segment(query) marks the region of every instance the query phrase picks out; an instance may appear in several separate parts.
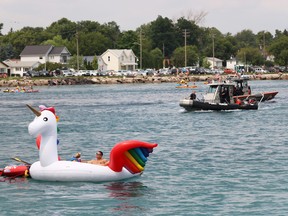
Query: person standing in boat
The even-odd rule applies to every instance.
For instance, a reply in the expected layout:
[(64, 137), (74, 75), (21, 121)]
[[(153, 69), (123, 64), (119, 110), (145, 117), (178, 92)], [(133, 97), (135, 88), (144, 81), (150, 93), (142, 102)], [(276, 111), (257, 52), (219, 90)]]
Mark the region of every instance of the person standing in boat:
[(220, 95), (220, 103), (230, 103), (230, 100), (229, 91), (227, 87), (222, 87)]
[(251, 88), (252, 87), (248, 86), (248, 95), (251, 95)]
[(194, 90), (190, 95), (190, 100), (195, 100), (196, 98), (196, 92)]

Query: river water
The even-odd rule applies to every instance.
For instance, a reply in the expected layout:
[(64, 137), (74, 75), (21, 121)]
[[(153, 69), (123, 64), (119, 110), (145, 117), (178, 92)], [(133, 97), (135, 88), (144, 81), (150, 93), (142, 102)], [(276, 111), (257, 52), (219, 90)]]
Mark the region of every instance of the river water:
[[(107, 159), (112, 147), (118, 142), (130, 139), (136, 139), (160, 144), (149, 157), (144, 173), (141, 177), (122, 182), (94, 183), (78, 182), (66, 183), (37, 181), (30, 179), (0, 182), (0, 215), (153, 215), (288, 215), (288, 136), (287, 132), (288, 100), (288, 81), (251, 81), (252, 92), (280, 91), (274, 100), (261, 103), (258, 110), (227, 111), (215, 112), (210, 111), (186, 112), (179, 105), (179, 99), (189, 96), (191, 89), (176, 89), (174, 83), (153, 84), (94, 85), (39, 87), (40, 92), (32, 94), (16, 94), (0, 93), (0, 136), (1, 142), (0, 167), (17, 163), (9, 158), (16, 156), (31, 163), (38, 160), (38, 152), (34, 138), (28, 134), (27, 127), (34, 117), (24, 104), (55, 106), (57, 115), (59, 115), (59, 153), (62, 159), (70, 158), (74, 153), (80, 151), (83, 159), (92, 159), (98, 150), (102, 150)], [(198, 98), (206, 91), (207, 86), (196, 82)]]

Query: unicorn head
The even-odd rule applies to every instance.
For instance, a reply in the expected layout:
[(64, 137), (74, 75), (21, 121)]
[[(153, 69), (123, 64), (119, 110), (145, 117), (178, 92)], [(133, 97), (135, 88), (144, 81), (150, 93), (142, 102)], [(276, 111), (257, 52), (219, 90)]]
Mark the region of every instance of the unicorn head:
[(35, 137), (36, 137), (41, 134), (41, 143), (39, 153), (39, 159), (42, 166), (47, 166), (56, 161), (58, 161), (57, 140), (57, 122), (54, 108), (49, 109), (49, 108), (43, 110), (42, 112), (38, 111), (29, 105), (27, 105), (30, 109), (36, 116), (33, 121), (29, 124), (28, 129), (29, 134)]

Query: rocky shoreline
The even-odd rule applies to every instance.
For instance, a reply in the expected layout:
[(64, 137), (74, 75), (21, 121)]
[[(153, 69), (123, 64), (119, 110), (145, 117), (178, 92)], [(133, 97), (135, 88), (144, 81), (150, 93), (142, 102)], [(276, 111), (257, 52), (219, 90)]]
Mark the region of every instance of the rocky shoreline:
[[(44, 79), (39, 78), (35, 79), (24, 77), (25, 78), (5, 79), (0, 79), (0, 87), (5, 87), (28, 86), (42, 86), (63, 85), (74, 85), (97, 84), (126, 84), (131, 83), (129, 84), (136, 83), (176, 83), (181, 81), (184, 77), (182, 76), (163, 76), (157, 77), (159, 76), (139, 77), (135, 77), (64, 77), (42, 78)], [(258, 74), (248, 75), (251, 80), (288, 80), (288, 74), (276, 73), (278, 74)], [(197, 75), (193, 76), (189, 76), (184, 78), (192, 82), (200, 82), (198, 81), (205, 82), (211, 80), (215, 78), (215, 76), (209, 75), (204, 75), (202, 76)], [(227, 78), (227, 75), (222, 75), (223, 79)]]

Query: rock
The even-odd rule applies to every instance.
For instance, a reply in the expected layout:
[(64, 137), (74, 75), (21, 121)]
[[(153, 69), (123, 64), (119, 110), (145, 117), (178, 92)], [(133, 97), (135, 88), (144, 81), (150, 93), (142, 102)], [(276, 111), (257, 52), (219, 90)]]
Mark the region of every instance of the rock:
[[(135, 77), (120, 77), (116, 78), (104, 77), (67, 77), (63, 78), (63, 77), (47, 79), (31, 79), (26, 77), (21, 79), (17, 78), (18, 79), (0, 79), (0, 87), (7, 87), (28, 86), (32, 86), (53, 85), (74, 85), (97, 84), (114, 84), (137, 83), (175, 83), (179, 82), (184, 78), (188, 79), (191, 82), (204, 82), (210, 79), (210, 80), (215, 78), (214, 75), (198, 75), (185, 77), (175, 76), (145, 76), (139, 75)], [(251, 80), (275, 80), (279, 79), (284, 80), (288, 80), (288, 73), (277, 73), (275, 74), (255, 74), (249, 75)], [(227, 75), (222, 75), (222, 80), (224, 80)]]

